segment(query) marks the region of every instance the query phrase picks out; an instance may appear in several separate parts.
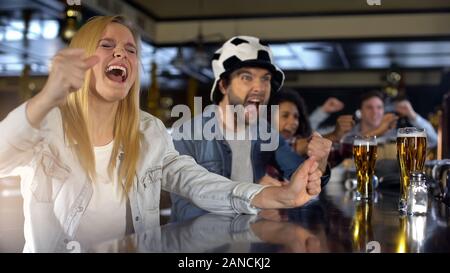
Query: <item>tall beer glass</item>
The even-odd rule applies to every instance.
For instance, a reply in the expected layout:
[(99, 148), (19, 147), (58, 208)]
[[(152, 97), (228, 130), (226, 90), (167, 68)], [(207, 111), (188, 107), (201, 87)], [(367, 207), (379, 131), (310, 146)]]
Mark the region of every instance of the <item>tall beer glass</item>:
[(407, 195), (409, 184), (409, 172), (416, 171), (424, 172), (424, 165), (426, 157), (427, 139), (425, 129), (419, 129), (412, 127), (398, 128), (397, 135), (397, 156), (400, 168), (401, 175), (400, 180), (400, 197), (399, 208), (402, 212), (406, 210)]
[(368, 200), (372, 199), (373, 189), (373, 184), (372, 182), (377, 154), (377, 141), (375, 136), (356, 136), (353, 143), (353, 155), (356, 169), (357, 177), (357, 183), (356, 200)]

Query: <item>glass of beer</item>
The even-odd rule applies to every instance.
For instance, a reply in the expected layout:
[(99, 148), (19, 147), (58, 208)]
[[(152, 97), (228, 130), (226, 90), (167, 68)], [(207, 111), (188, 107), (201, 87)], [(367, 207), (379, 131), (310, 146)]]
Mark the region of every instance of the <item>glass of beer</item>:
[(397, 132), (397, 156), (400, 168), (401, 175), (400, 178), (400, 192), (399, 211), (406, 211), (407, 197), (409, 182), (409, 178), (410, 172), (414, 172), (418, 171), (423, 172), (426, 157), (427, 139), (425, 129), (418, 129), (414, 127), (407, 127), (403, 128), (399, 128)]
[(374, 175), (374, 171), (377, 154), (377, 143), (376, 136), (355, 136), (353, 143), (353, 155), (356, 169), (357, 177), (357, 183), (356, 196), (355, 196), (357, 200), (368, 200), (372, 199), (373, 189), (373, 185), (372, 180)]

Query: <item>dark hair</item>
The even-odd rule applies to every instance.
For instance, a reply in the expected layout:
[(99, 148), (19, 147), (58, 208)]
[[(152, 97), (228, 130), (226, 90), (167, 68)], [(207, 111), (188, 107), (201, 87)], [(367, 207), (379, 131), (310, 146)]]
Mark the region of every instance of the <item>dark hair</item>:
[(299, 113), (299, 126), (295, 134), (296, 136), (305, 137), (309, 137), (312, 133), (311, 125), (310, 125), (307, 108), (304, 100), (297, 92), (289, 90), (282, 90), (274, 93), (269, 102), (269, 105), (279, 105), (284, 102), (290, 102), (296, 105), (297, 109)]
[(372, 90), (364, 93), (360, 96), (360, 100), (359, 107), (361, 108), (363, 103), (368, 100), (374, 97), (376, 97), (380, 99), (384, 104), (384, 98), (385, 100), (384, 94), (380, 91), (376, 90)]

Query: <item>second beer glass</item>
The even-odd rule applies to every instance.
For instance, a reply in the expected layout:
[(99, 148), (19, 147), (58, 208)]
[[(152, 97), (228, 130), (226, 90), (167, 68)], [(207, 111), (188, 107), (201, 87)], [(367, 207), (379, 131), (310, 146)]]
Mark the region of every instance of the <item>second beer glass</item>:
[(402, 212), (406, 210), (407, 195), (409, 183), (409, 177), (411, 172), (423, 172), (426, 157), (427, 139), (425, 130), (412, 127), (398, 128), (397, 135), (397, 154), (400, 167), (401, 176), (400, 187), (400, 197), (399, 208)]
[(373, 189), (373, 184), (372, 182), (374, 174), (375, 164), (377, 156), (377, 143), (376, 136), (356, 136), (353, 143), (353, 155), (356, 169), (357, 177), (357, 183), (356, 200), (368, 200), (372, 199)]

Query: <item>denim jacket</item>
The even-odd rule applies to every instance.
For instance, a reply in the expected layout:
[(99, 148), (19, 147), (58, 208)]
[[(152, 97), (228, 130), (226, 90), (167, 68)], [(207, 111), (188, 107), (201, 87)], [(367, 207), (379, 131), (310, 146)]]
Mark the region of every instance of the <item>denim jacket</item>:
[[(25, 243), (24, 252), (63, 252), (68, 251), (76, 233), (81, 218), (89, 203), (93, 193), (92, 182), (81, 166), (73, 150), (65, 140), (60, 110), (56, 108), (49, 112), (38, 129), (32, 128), (26, 116), (26, 102), (9, 114), (0, 124), (0, 177), (21, 176), (21, 192), (24, 199), (23, 207), (25, 219), (24, 227)], [(141, 232), (152, 227), (159, 226), (159, 205), (161, 188), (190, 199), (198, 206), (215, 213), (242, 213), (255, 214), (258, 210), (251, 205), (251, 199), (265, 187), (246, 183), (237, 183), (218, 175), (208, 172), (190, 157), (181, 155), (175, 150), (171, 139), (161, 121), (144, 112), (140, 112), (140, 129), (142, 136), (140, 157), (132, 187), (128, 195), (135, 232)], [(119, 153), (116, 169), (117, 171), (122, 157)]]
[[(216, 124), (218, 124), (217, 118), (198, 115), (194, 119), (187, 122), (178, 128), (174, 128), (172, 134), (175, 147), (180, 154), (192, 156), (198, 164), (204, 167), (209, 171), (229, 178), (231, 177), (232, 153), (230, 146), (218, 129), (214, 134), (214, 140), (208, 140), (204, 138), (202, 132), (196, 132), (203, 137), (199, 140), (192, 140), (189, 138), (195, 135), (195, 130), (201, 130), (205, 124), (209, 123), (211, 119), (215, 119)], [(258, 137), (251, 142), (251, 159), (253, 170), (253, 181), (245, 181), (256, 183), (265, 175), (267, 166), (273, 166), (278, 169), (283, 177), (289, 180), (298, 167), (305, 159), (294, 152), (289, 145), (280, 134), (276, 133), (279, 143), (278, 148), (272, 151), (263, 151), (260, 146), (269, 140), (263, 141)], [(202, 214), (205, 212), (191, 205), (189, 201), (173, 193), (171, 195), (172, 204), (171, 221), (179, 221), (191, 218)], [(325, 186), (329, 179), (330, 171), (328, 167), (326, 172), (322, 178), (322, 187)], [(202, 128), (193, 126), (196, 122), (202, 124)], [(182, 128), (187, 128), (191, 130), (190, 132), (185, 132)]]

